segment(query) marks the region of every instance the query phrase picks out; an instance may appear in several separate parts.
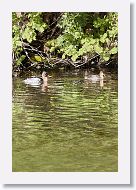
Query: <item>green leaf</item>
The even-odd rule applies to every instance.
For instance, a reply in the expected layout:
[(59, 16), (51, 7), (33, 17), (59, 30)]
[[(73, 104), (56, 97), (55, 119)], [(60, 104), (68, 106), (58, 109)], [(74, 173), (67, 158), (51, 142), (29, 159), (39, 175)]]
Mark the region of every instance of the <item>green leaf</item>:
[(110, 55), (108, 54), (104, 54), (103, 57), (104, 61), (108, 61), (110, 59)]
[(105, 33), (100, 37), (100, 41), (103, 43), (105, 43), (107, 37), (107, 33)]
[(117, 47), (113, 47), (110, 51), (111, 54), (116, 54), (118, 52), (118, 48)]
[(89, 42), (91, 43), (89, 44), (93, 44), (91, 45), (95, 44), (96, 40), (92, 38), (91, 38)]
[(44, 59), (40, 56), (36, 55), (34, 57), (37, 62), (42, 62), (43, 60)]
[(94, 46), (94, 50), (98, 53), (101, 54), (103, 52), (103, 48), (99, 45), (98, 44)]
[(77, 39), (81, 37), (81, 36), (80, 32), (75, 32), (74, 38), (75, 37)]
[(51, 47), (50, 50), (50, 52), (53, 52), (55, 49), (55, 47)]
[(66, 55), (64, 53), (62, 56), (62, 59), (65, 59)]
[(24, 55), (20, 56), (20, 57), (16, 62), (17, 65), (19, 66), (26, 57), (27, 56)]
[(76, 61), (76, 60), (78, 57), (78, 55), (74, 54), (76, 55), (74, 55), (71, 57), (72, 61)]
[(22, 48), (22, 42), (20, 41), (16, 41), (16, 46), (21, 46)]

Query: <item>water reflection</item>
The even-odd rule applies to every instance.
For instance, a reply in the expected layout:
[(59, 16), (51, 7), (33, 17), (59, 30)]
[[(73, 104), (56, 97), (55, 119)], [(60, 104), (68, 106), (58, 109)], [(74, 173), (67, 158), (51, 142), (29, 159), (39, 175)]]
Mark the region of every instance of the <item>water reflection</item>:
[(48, 92), (48, 84), (46, 82), (46, 86), (43, 82), (42, 86), (41, 90), (43, 91), (41, 92)]
[(32, 86), (24, 84), (23, 81), (26, 77), (16, 78), (13, 82), (13, 161), (13, 171), (92, 171), (118, 171), (118, 156), (117, 152), (118, 146), (117, 107), (118, 87), (116, 78), (118, 78), (116, 74), (109, 73), (105, 71), (105, 77), (103, 81), (98, 81), (94, 83), (84, 79), (85, 71), (76, 70), (72, 72), (65, 71), (51, 73), (52, 77), (48, 81), (48, 87), (43, 85), (36, 86)]

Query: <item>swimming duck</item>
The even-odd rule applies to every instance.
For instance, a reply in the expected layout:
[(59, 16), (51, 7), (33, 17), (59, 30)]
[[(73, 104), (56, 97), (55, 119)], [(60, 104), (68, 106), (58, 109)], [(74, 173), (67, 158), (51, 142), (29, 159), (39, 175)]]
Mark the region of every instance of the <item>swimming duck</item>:
[(39, 86), (42, 82), (43, 79), (43, 83), (46, 87), (47, 85), (48, 80), (48, 76), (47, 72), (43, 71), (42, 76), (42, 81), (41, 78), (34, 77), (25, 79), (24, 82), (25, 84), (33, 86)]
[(103, 74), (103, 70), (102, 72), (101, 70), (99, 75), (94, 75), (88, 76), (87, 70), (86, 72), (85, 70), (85, 75), (84, 79), (87, 80), (91, 80), (89, 81), (95, 82), (103, 80), (105, 75)]

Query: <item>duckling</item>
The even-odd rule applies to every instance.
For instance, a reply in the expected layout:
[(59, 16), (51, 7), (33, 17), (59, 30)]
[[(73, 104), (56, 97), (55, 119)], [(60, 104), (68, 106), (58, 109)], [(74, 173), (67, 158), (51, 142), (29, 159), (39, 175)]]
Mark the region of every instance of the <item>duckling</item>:
[(85, 75), (84, 79), (87, 80), (89, 80), (95, 83), (96, 82), (102, 80), (103, 80), (105, 75), (103, 74), (103, 70), (102, 72), (101, 70), (99, 75), (94, 75), (88, 76), (87, 70), (86, 72), (85, 70)]
[(41, 79), (41, 78), (34, 77), (25, 79), (24, 82), (25, 84), (33, 86), (39, 86), (42, 82), (43, 79), (43, 82), (44, 86), (47, 86), (48, 79), (48, 75), (47, 72), (43, 71), (42, 75), (42, 81)]

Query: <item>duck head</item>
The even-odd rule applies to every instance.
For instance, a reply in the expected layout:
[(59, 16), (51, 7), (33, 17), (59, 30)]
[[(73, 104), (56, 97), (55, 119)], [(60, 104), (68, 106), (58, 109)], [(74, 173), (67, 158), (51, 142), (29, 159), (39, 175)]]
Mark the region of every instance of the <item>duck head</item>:
[(44, 83), (48, 81), (48, 73), (44, 71), (43, 70), (42, 77)]

